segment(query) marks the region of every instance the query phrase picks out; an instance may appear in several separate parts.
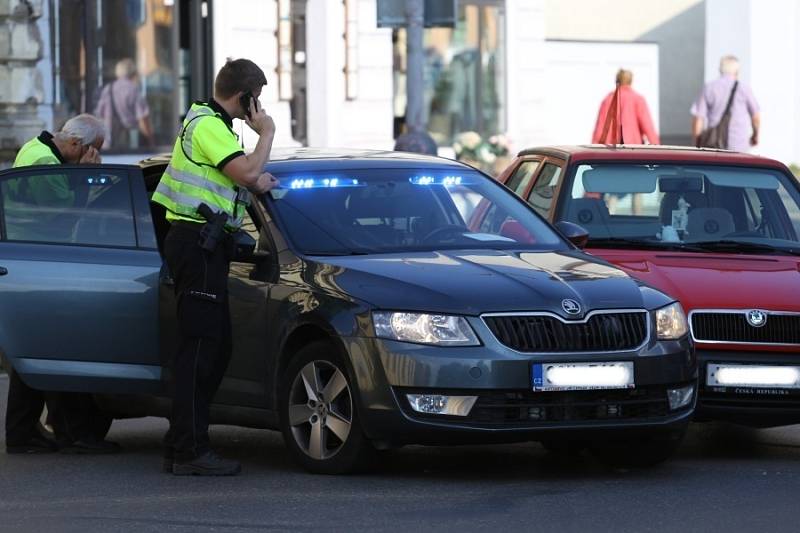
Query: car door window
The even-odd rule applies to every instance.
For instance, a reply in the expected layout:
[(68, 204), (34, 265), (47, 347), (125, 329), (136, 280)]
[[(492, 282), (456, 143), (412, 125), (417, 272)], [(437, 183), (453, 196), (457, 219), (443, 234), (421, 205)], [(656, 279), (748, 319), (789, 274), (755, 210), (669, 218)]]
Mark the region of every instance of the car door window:
[(561, 178), (562, 171), (561, 167), (552, 163), (545, 163), (526, 201), (542, 216), (547, 217), (549, 212), (554, 204), (555, 193)]
[(120, 247), (135, 247), (137, 243), (132, 202), (127, 172), (96, 168), (78, 169), (60, 169), (55, 166), (51, 172), (41, 170), (11, 174), (0, 181), (0, 199), (2, 205), (3, 239), (10, 241)]
[(535, 175), (540, 163), (539, 161), (524, 161), (517, 169), (505, 185), (519, 195), (523, 195), (531, 181)]

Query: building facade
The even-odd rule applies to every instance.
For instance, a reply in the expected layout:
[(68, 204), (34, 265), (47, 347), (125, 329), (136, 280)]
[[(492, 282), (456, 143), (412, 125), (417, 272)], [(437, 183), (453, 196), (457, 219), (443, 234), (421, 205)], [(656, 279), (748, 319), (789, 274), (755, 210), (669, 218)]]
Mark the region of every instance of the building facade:
[[(168, 150), (190, 101), (210, 97), (213, 75), (229, 57), (249, 57), (262, 67), (270, 80), (260, 99), (277, 125), (276, 145), (391, 148), (405, 121), (405, 31), (378, 27), (375, 0), (0, 0), (0, 165), (7, 165), (20, 145), (43, 128), (55, 129), (75, 113), (96, 111), (105, 89), (115, 84), (121, 63), (132, 62), (155, 134), (151, 144), (135, 134), (106, 151), (105, 160), (133, 161), (145, 154)], [(490, 139), (500, 134), (510, 139), (512, 151), (536, 144), (589, 142), (601, 99), (613, 88), (616, 69), (627, 68), (634, 72), (634, 88), (645, 96), (664, 143), (689, 144), (690, 106), (705, 81), (714, 77), (720, 54), (735, 53), (743, 60), (743, 79), (752, 85), (763, 109), (762, 144), (753, 151), (800, 163), (800, 68), (800, 40), (793, 30), (800, 22), (800, 6), (793, 0), (672, 0), (459, 0), (455, 27), (425, 29), (424, 104), (428, 128), (444, 155), (454, 156), (468, 138)], [(245, 147), (255, 143), (253, 132), (237, 123)], [(786, 31), (772, 31), (779, 22)]]

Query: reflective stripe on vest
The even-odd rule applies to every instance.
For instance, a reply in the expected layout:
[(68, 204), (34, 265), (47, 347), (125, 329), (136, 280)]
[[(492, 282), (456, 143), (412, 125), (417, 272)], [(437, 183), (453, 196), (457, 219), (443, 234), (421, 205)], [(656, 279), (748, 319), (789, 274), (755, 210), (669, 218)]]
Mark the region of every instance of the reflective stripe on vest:
[(225, 212), (228, 216), (227, 230), (235, 231), (240, 227), (249, 201), (249, 193), (246, 189), (240, 188), (229, 178), (217, 168), (211, 165), (195, 161), (194, 132), (199, 122), (209, 117), (222, 120), (212, 109), (204, 105), (194, 104), (184, 120), (181, 133), (174, 147), (170, 163), (161, 178), (151, 200), (164, 206), (168, 211), (167, 218), (171, 220), (185, 220), (202, 223), (206, 221), (196, 212), (199, 205), (205, 203), (215, 212)]
[(34, 138), (24, 144), (16, 156), (13, 167), (30, 166), (44, 164), (59, 164), (60, 162), (49, 146), (40, 141), (38, 138)]

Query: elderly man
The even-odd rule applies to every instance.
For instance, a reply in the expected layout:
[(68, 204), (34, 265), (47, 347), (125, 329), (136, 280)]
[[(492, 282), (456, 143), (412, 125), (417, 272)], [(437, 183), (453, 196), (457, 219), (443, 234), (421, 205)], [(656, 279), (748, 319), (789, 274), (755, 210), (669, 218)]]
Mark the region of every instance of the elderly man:
[[(119, 450), (116, 444), (95, 438), (95, 428), (102, 423), (91, 396), (85, 394), (44, 392), (30, 388), (11, 370), (6, 415), (6, 450), (11, 454), (54, 452), (60, 450), (65, 453), (108, 453)], [(100, 163), (99, 150), (104, 138), (104, 127), (101, 121), (94, 116), (83, 114), (68, 120), (60, 131), (53, 135), (46, 131), (23, 145), (16, 157), (13, 167), (85, 163), (92, 164)], [(11, 191), (12, 194), (22, 194), (34, 201), (49, 205), (74, 202), (74, 197), (64, 175), (53, 174), (39, 177), (35, 180), (29, 180), (29, 188), (24, 191)], [(57, 442), (53, 442), (41, 435), (38, 430), (38, 422), (46, 402), (50, 413)]]
[(700, 136), (704, 129), (718, 125), (722, 119), (730, 101), (730, 119), (727, 131), (727, 143), (721, 147), (736, 151), (744, 152), (757, 145), (760, 126), (759, 106), (750, 88), (738, 80), (739, 70), (739, 60), (733, 56), (726, 56), (721, 59), (720, 66), (721, 77), (706, 84), (698, 98), (690, 109), (693, 116), (692, 131), (695, 145), (701, 145)]

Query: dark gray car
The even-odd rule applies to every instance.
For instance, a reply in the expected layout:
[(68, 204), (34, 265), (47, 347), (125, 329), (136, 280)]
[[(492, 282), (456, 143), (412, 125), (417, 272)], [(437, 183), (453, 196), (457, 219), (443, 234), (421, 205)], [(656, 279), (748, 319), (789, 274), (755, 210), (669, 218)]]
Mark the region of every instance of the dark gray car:
[[(311, 150), (297, 150), (277, 155), (268, 169), (282, 180), (282, 188), (252, 202), (230, 274), (230, 301), (235, 343), (233, 359), (214, 403), (213, 421), (281, 430), (294, 456), (313, 472), (350, 471), (374, 449), (413, 443), (425, 444), (538, 440), (553, 448), (575, 449), (587, 445), (605, 459), (643, 464), (665, 460), (679, 443), (694, 407), (697, 369), (682, 309), (672, 298), (583, 253), (503, 187), (472, 168), (447, 160), (381, 152), (324, 153)], [(0, 172), (0, 352), (26, 382), (36, 388), (93, 392), (100, 407), (117, 417), (168, 413), (163, 384), (175, 340), (172, 283), (158, 250), (167, 228), (162, 213), (147, 200), (167, 162), (156, 158), (137, 167), (108, 165), (23, 168)], [(561, 226), (580, 239), (579, 227)]]

